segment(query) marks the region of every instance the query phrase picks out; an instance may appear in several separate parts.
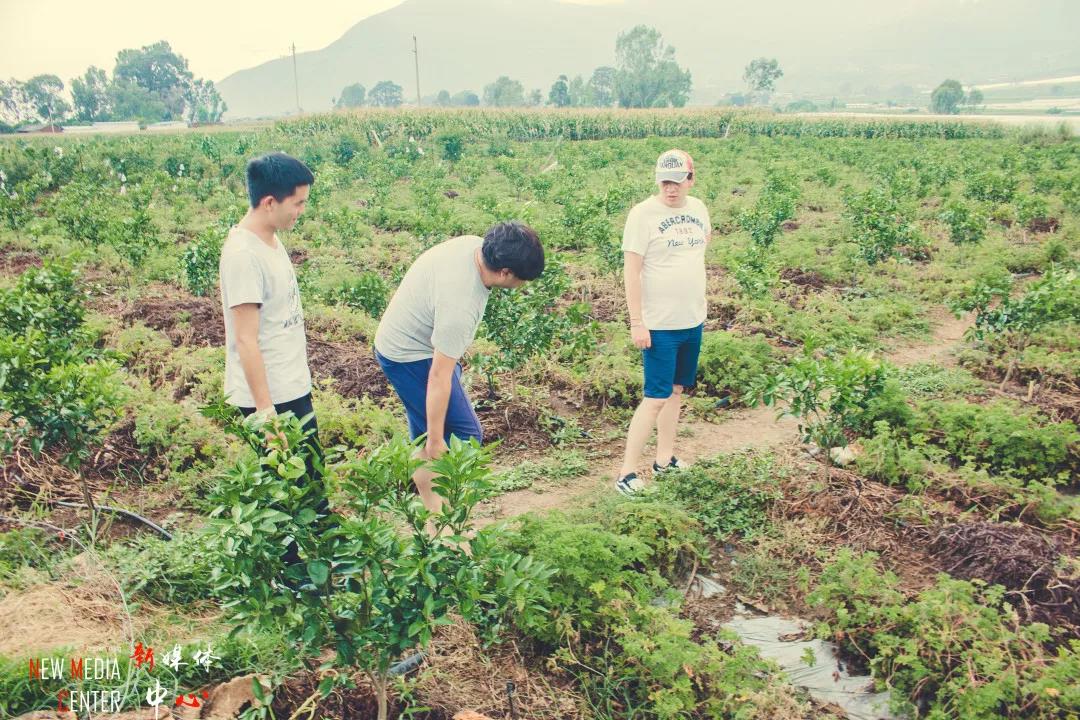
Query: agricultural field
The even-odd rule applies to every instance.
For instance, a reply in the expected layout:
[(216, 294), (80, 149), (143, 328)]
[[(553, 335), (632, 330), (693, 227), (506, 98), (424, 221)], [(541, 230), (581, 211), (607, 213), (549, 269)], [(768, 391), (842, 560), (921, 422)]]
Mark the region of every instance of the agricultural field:
[[(791, 119), (727, 112), (410, 112), (319, 115), (240, 132), (97, 138), (29, 138), (0, 143), (0, 718), (115, 694), (127, 717), (199, 717), (198, 702), (249, 718), (448, 718), (465, 709), (496, 718), (845, 718), (839, 705), (811, 695), (732, 627), (733, 620), (776, 616), (804, 621), (799, 639), (834, 642), (842, 671), (872, 676), (898, 718), (1080, 718), (1080, 273), (1080, 144), (1065, 131), (926, 121)], [(464, 376), (491, 445), (455, 447), (439, 467), (453, 511), (436, 520), (446, 531), (433, 539), (407, 480), (412, 466), (404, 416), (374, 359), (370, 341), (392, 291), (414, 257), (435, 243), (509, 218), (533, 224), (548, 251), (548, 270), (523, 290), (494, 292)], [(329, 525), (305, 507), (302, 447), (293, 426), (260, 465), (250, 436), (221, 403), (224, 331), (217, 287), (218, 253), (228, 227), (245, 213), (244, 162), (272, 149), (300, 156), (316, 174), (307, 211), (284, 240), (301, 284), (317, 413), (337, 520)], [(613, 490), (627, 424), (641, 393), (641, 360), (630, 339), (622, 287), (620, 238), (629, 207), (651, 193), (654, 158), (673, 145), (690, 151), (714, 226), (708, 253), (709, 309), (698, 384), (688, 399), (676, 452), (693, 467), (654, 481), (643, 498), (624, 499)], [(34, 677), (42, 658), (115, 658), (115, 673)], [(298, 542), (303, 576), (281, 579), (280, 548)], [(807, 652), (804, 665), (835, 662)], [(423, 662), (397, 666), (422, 648)]]

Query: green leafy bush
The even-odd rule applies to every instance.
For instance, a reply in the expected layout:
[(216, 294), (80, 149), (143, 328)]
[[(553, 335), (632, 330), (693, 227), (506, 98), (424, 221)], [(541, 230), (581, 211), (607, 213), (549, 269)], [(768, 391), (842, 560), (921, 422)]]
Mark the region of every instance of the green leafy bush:
[[(320, 514), (323, 485), (307, 476), (306, 462), (321, 466), (319, 458), (309, 458), (299, 421), (288, 415), (274, 419), (270, 438), (247, 422), (239, 432), (250, 445), (264, 449), (258, 462), (242, 462), (222, 480), (214, 513), (217, 536), (212, 545), (221, 560), (212, 575), (236, 626), (283, 633), (292, 652), (311, 653), (330, 643), (338, 651), (334, 663), (344, 670), (357, 666), (370, 674), (379, 702), (379, 720), (387, 719), (388, 669), (402, 656), (429, 643), (436, 628), (451, 622), (451, 612), (469, 619), (506, 612), (512, 608), (492, 608), (500, 595), (492, 588), (491, 553), (499, 552), (497, 566), (505, 569), (508, 563), (533, 574), (522, 582), (543, 576), (539, 565), (526, 567), (507, 555), (485, 536), (466, 544), (463, 535), (476, 504), (490, 494), (489, 455), (474, 442), (466, 445), (453, 438), (449, 452), (431, 464), (434, 489), (448, 501), (440, 512), (428, 512), (413, 493), (412, 475), (424, 461), (415, 457), (415, 445), (400, 439), (336, 466), (335, 472), (348, 512)], [(523, 600), (528, 594), (503, 582), (504, 598)], [(294, 541), (298, 559), (288, 563), (283, 551)]]
[(760, 334), (748, 337), (725, 331), (704, 332), (699, 359), (699, 388), (715, 396), (731, 395), (736, 402), (751, 405), (753, 386), (764, 376), (776, 369), (777, 362), (773, 348)]
[(211, 599), (215, 596), (211, 576), (214, 564), (208, 537), (201, 532), (184, 531), (173, 533), (173, 540), (165, 540), (157, 536), (140, 535), (128, 544), (113, 543), (102, 554), (104, 561), (114, 570), (126, 593), (169, 605), (185, 605)]
[(666, 476), (657, 487), (654, 498), (659, 501), (672, 503), (683, 508), (709, 533), (719, 538), (754, 536), (768, 525), (768, 514), (774, 502), (781, 497), (775, 464), (772, 457), (747, 453), (737, 453), (701, 461), (687, 469)]
[(800, 701), (772, 665), (761, 659), (756, 649), (738, 644), (728, 636), (723, 639), (732, 645), (722, 649), (714, 639), (704, 638), (699, 642), (692, 640), (693, 626), (689, 621), (676, 618), (661, 608), (637, 607), (626, 618), (612, 624), (609, 646), (592, 663), (602, 669), (595, 674), (582, 672), (568, 652), (557, 653), (557, 657), (566, 661), (567, 669), (578, 677), (599, 717), (631, 717), (655, 720), (679, 720), (683, 718), (739, 718), (745, 720), (805, 717), (809, 709), (804, 701)]
[(1045, 198), (1040, 195), (1025, 195), (1016, 196), (1014, 203), (1016, 207), (1017, 219), (1020, 224), (1026, 227), (1031, 224), (1034, 220), (1049, 217), (1049, 206)]
[(1012, 200), (1018, 186), (1018, 181), (1016, 177), (1007, 171), (987, 170), (975, 174), (968, 182), (965, 192), (967, 197), (982, 201), (1002, 203), (1007, 203)]
[(373, 318), (379, 319), (385, 309), (388, 302), (389, 287), (379, 274), (372, 272), (364, 272), (353, 278), (346, 280), (328, 294), (328, 299), (333, 302), (364, 311)]
[(876, 420), (886, 420), (895, 426), (906, 425), (912, 417), (895, 380), (891, 378), (892, 368), (869, 353), (852, 350), (840, 356), (816, 356), (811, 346), (807, 346), (804, 351), (776, 374), (763, 379), (755, 393), (767, 405), (784, 402), (783, 414), (800, 418), (799, 428), (804, 442), (814, 442), (826, 449), (847, 445), (846, 433), (862, 433), (870, 429)]
[(914, 209), (910, 203), (894, 196), (888, 187), (876, 185), (860, 193), (847, 192), (844, 199), (845, 207), (844, 216), (852, 226), (852, 238), (859, 248), (860, 255), (867, 263), (872, 265), (896, 256), (902, 247), (917, 248), (923, 244), (914, 223)]
[(464, 137), (461, 133), (451, 132), (447, 132), (441, 134), (436, 137), (436, 141), (442, 149), (442, 158), (450, 162), (457, 162), (462, 158), (465, 148), (465, 141)]
[(135, 405), (134, 438), (139, 447), (151, 458), (160, 457), (165, 467), (171, 474), (197, 467), (208, 470), (225, 452), (224, 441), (220, 430), (192, 408), (181, 403), (156, 397), (151, 392)]
[(1074, 269), (1055, 266), (1027, 288), (1023, 295), (1012, 298), (1012, 278), (1000, 276), (982, 278), (972, 286), (965, 289), (960, 297), (952, 301), (951, 306), (958, 312), (977, 312), (973, 334), (978, 340), (995, 333), (1012, 332), (1025, 335), (1036, 329), (1048, 324), (1067, 320), (1080, 321), (1080, 274)]
[(516, 529), (505, 537), (508, 549), (522, 555), (529, 555), (555, 571), (547, 585), (550, 601), (550, 614), (542, 617), (531, 617), (519, 622), (519, 627), (527, 634), (544, 642), (555, 645), (584, 633), (600, 633), (606, 625), (605, 608), (613, 603), (626, 603), (631, 597), (651, 598), (666, 586), (658, 574), (646, 575), (638, 570), (645, 567), (653, 552), (643, 540), (610, 532), (598, 524), (577, 522), (558, 513), (544, 518), (527, 515), (521, 518)]
[(205, 296), (217, 286), (221, 250), (223, 243), (223, 234), (220, 228), (215, 226), (199, 234), (185, 249), (181, 258), (182, 273), (187, 287), (191, 293), (197, 296)]
[(1080, 666), (1080, 642), (1074, 640), (1058, 649), (1056, 656), (1044, 648), (1051, 635), (1046, 624), (1021, 625), (1014, 610), (1004, 600), (1004, 588), (939, 576), (935, 584), (907, 602), (895, 574), (878, 572), (874, 553), (857, 556), (846, 548), (824, 571), (807, 601), (829, 613), (819, 628), (819, 635), (835, 640), (857, 656), (868, 658), (872, 672), (881, 684), (898, 690), (897, 707), (922, 717), (985, 720), (1001, 718), (1063, 718), (1080, 712), (1080, 689), (1068, 679)]
[(866, 477), (892, 485), (905, 487), (913, 492), (925, 488), (929, 464), (925, 448), (925, 439), (918, 435), (910, 438), (902, 433), (897, 433), (884, 421), (878, 421), (874, 426), (874, 434), (862, 441), (862, 451), (856, 461), (859, 471)]
[(1076, 471), (1080, 462), (1080, 434), (1071, 422), (1047, 423), (1034, 411), (1011, 401), (997, 400), (982, 405), (959, 401), (946, 402), (936, 401), (927, 402), (920, 408), (923, 418), (921, 422), (930, 441), (947, 451), (955, 463), (969, 462), (995, 473), (1011, 474), (1024, 479), (1037, 480), (1053, 478)]
[(598, 508), (601, 526), (621, 536), (632, 537), (644, 541), (651, 551), (646, 567), (655, 569), (664, 577), (671, 580), (684, 577), (698, 561), (707, 555), (707, 543), (700, 523), (678, 504), (654, 499), (627, 501), (621, 499), (609, 505), (602, 503)]
[(116, 373), (117, 366), (92, 345), (93, 335), (84, 328), (82, 298), (74, 272), (60, 266), (46, 265), (25, 271), (13, 287), (0, 290), (0, 306), (6, 309), (0, 317), (0, 413), (7, 412), (16, 418), (13, 425), (5, 426), (0, 445), (10, 448), (17, 436), (26, 436), (34, 453), (58, 444), (63, 447), (65, 462), (74, 468), (89, 452), (89, 448), (120, 412), (124, 391)]
[(951, 241), (956, 245), (969, 244), (977, 244), (983, 240), (986, 232), (987, 218), (979, 208), (958, 200), (952, 200), (947, 203), (938, 217), (948, 228)]

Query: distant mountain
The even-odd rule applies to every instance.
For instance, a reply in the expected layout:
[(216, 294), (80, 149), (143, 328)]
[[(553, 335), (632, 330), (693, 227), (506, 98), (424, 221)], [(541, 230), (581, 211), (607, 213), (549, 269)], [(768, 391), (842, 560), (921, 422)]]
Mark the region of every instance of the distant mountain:
[[(742, 91), (742, 70), (754, 56), (778, 57), (785, 74), (777, 89), (797, 93), (843, 93), (902, 85), (931, 86), (950, 76), (969, 83), (1080, 72), (1080, 0), (913, 0), (885, 3), (856, 0), (737, 0), (632, 0), (610, 5), (579, 5), (547, 0), (410, 0), (358, 23), (327, 48), (297, 55), (301, 107), (307, 112), (328, 110), (344, 86), (358, 81), (368, 88), (386, 78), (402, 85), (407, 101), (415, 98), (412, 35), (418, 38), (422, 94), (470, 89), (480, 95), (484, 86), (503, 73), (545, 93), (559, 74), (588, 76), (599, 65), (614, 64), (615, 38), (621, 32), (642, 23), (656, 27), (676, 50), (677, 60), (693, 72), (693, 104), (713, 104), (723, 93)], [(229, 119), (283, 115), (295, 111), (292, 59), (283, 58), (232, 74), (216, 85), (229, 105)]]

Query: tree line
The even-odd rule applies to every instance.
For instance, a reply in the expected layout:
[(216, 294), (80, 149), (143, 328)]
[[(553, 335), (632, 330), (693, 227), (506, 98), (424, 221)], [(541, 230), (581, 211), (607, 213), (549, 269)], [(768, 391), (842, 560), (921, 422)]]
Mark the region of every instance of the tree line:
[(148, 123), (163, 121), (186, 121), (190, 123), (218, 123), (227, 108), (212, 81), (195, 77), (183, 56), (173, 51), (168, 42), (161, 41), (141, 48), (120, 50), (111, 79), (104, 69), (91, 65), (83, 75), (70, 80), (70, 104), (64, 94), (66, 87), (58, 76), (51, 74), (37, 75), (24, 82), (14, 79), (0, 82), (0, 123), (9, 130), (20, 126), (37, 123), (121, 121), (132, 120)]
[[(559, 75), (545, 94), (538, 88), (528, 91), (520, 81), (503, 74), (484, 87), (480, 95), (468, 90), (452, 94), (444, 89), (421, 100), (424, 105), (450, 107), (468, 107), (482, 104), (494, 107), (539, 106), (545, 104), (556, 107), (610, 107), (614, 105), (625, 108), (684, 107), (688, 101), (692, 84), (690, 71), (681, 67), (675, 59), (675, 48), (666, 44), (657, 29), (642, 24), (618, 35), (615, 46), (615, 64), (596, 67), (589, 77)], [(334, 101), (336, 108), (368, 106), (379, 107), (395, 107), (404, 103), (402, 86), (385, 79), (366, 92), (363, 85), (356, 83), (345, 87)]]

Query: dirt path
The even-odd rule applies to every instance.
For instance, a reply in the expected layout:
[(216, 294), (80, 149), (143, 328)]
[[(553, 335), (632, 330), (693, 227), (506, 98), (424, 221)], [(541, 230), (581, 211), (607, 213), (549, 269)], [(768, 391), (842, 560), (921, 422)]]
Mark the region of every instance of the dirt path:
[[(679, 457), (690, 462), (746, 448), (769, 449), (798, 441), (796, 419), (790, 417), (778, 418), (774, 408), (758, 407), (733, 411), (718, 423), (694, 420), (681, 424), (677, 445)], [(504, 494), (493, 500), (489, 512), (477, 518), (477, 523), (481, 525), (529, 512), (541, 512), (584, 505), (597, 495), (612, 491), (612, 477), (619, 460), (614, 457), (601, 459), (586, 476), (577, 479), (566, 485), (540, 485)], [(953, 352), (971, 323), (970, 318), (957, 318), (942, 308), (931, 314), (932, 336), (929, 341), (901, 345), (886, 353), (885, 357), (895, 365), (906, 366), (922, 363), (935, 363), (948, 366), (954, 364)], [(642, 464), (647, 464), (647, 452)]]

